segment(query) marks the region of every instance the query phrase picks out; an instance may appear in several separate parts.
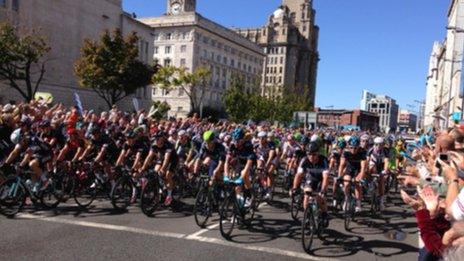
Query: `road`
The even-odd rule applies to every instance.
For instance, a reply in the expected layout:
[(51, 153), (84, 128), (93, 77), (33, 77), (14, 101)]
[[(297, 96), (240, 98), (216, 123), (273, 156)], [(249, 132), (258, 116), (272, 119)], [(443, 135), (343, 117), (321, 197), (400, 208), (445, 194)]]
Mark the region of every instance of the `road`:
[(2, 237), (0, 241), (0, 260), (41, 260), (48, 259), (71, 260), (115, 260), (140, 259), (171, 260), (241, 260), (245, 259), (262, 260), (403, 260), (417, 260), (418, 234), (414, 216), (408, 208), (402, 205), (399, 198), (395, 198), (387, 205), (388, 209), (380, 220), (364, 216), (359, 217), (349, 232), (345, 231), (342, 219), (333, 216), (329, 229), (323, 236), (324, 242), (317, 240), (311, 255), (304, 252), (301, 246), (300, 223), (292, 220), (288, 211), (289, 198), (276, 196), (274, 202), (261, 206), (252, 227), (248, 229), (235, 230), (231, 240), (227, 241), (222, 238), (218, 229), (217, 216), (213, 217), (207, 229), (202, 229), (196, 226), (192, 213), (193, 199), (185, 199), (182, 209), (175, 213), (168, 210), (158, 211), (154, 217), (146, 217), (137, 206), (130, 207), (127, 213), (116, 213), (108, 201), (102, 200), (95, 202), (91, 208), (85, 211), (74, 206), (73, 201), (60, 205), (57, 209), (49, 211), (26, 209), (14, 219), (0, 218), (0, 226)]

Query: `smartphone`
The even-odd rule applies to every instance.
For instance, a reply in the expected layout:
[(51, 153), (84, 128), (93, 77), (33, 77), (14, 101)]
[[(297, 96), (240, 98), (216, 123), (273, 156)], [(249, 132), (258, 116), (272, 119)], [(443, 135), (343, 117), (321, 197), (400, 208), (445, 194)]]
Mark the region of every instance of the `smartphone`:
[(446, 162), (449, 160), (448, 154), (444, 153), (440, 154), (439, 155), (439, 159)]

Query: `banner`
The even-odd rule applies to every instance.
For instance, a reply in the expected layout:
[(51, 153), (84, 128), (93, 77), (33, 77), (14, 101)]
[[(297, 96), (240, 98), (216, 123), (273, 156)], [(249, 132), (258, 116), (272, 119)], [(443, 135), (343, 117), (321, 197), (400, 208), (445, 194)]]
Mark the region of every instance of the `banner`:
[(76, 105), (81, 116), (83, 115), (83, 108), (82, 103), (78, 94), (76, 93), (78, 92), (74, 92), (74, 101)]
[(140, 106), (139, 102), (137, 98), (133, 98), (132, 100), (135, 111), (139, 111), (140, 107)]

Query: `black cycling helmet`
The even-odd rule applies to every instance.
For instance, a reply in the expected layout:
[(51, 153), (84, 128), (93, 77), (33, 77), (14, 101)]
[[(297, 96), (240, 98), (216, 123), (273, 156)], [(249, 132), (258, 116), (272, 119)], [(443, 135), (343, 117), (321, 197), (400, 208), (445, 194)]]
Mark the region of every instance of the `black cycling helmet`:
[(309, 143), (309, 144), (307, 148), (307, 152), (308, 156), (310, 154), (315, 154), (319, 152), (319, 147), (316, 142), (313, 142)]
[(51, 126), (51, 122), (48, 120), (44, 120), (40, 122), (39, 125), (40, 128), (46, 128)]
[(157, 140), (161, 138), (166, 136), (164, 132), (162, 131), (158, 131), (156, 132), (155, 132), (153, 136), (153, 140)]
[(131, 130), (132, 131), (128, 131), (125, 136), (126, 136), (127, 139), (132, 139), (136, 137), (136, 133), (135, 132)]

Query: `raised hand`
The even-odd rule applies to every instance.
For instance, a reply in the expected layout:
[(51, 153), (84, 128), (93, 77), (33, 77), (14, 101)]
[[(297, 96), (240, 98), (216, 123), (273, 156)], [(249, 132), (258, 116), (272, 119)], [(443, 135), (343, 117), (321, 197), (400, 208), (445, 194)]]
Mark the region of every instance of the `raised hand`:
[(416, 211), (417, 211), (424, 208), (424, 202), (419, 198), (417, 199), (410, 196), (403, 190), (401, 190), (401, 196), (405, 204), (406, 204), (410, 206)]
[(429, 210), (431, 218), (435, 218), (436, 217), (438, 213), (439, 199), (439, 195), (433, 190), (431, 186), (425, 186), (419, 194), (420, 198), (422, 199), (425, 204), (427, 210)]

